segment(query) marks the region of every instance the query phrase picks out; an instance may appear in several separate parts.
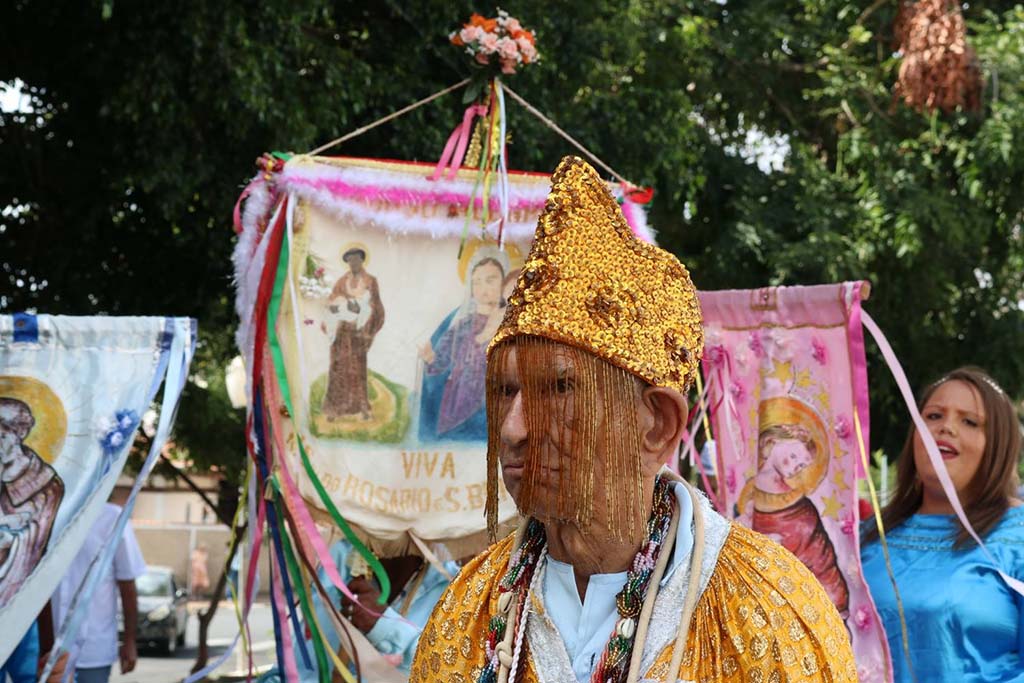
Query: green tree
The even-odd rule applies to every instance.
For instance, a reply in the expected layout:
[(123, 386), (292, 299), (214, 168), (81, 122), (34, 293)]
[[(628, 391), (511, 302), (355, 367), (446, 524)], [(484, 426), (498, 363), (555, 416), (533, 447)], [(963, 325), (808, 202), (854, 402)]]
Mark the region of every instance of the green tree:
[[(1004, 1), (964, 9), (987, 85), (981, 114), (921, 115), (891, 101), (898, 63), (890, 43), (896, 0), (863, 6), (840, 0), (521, 1), (503, 5), (537, 31), (543, 62), (515, 77), (511, 85), (627, 177), (656, 189), (651, 218), (663, 244), (684, 258), (702, 289), (869, 279), (875, 286), (869, 308), (885, 329), (915, 383), (969, 360), (985, 366), (1016, 396), (1024, 390), (1024, 362), (1015, 347), (1022, 331), (1022, 179), (1024, 9)], [(232, 350), (231, 207), (258, 154), (273, 149), (304, 151), (469, 75), (471, 67), (445, 36), (473, 11), (494, 9), (465, 2), (274, 0), (259, 3), (201, 0), (183, 5), (15, 0), (0, 10), (0, 82), (24, 81), (31, 111), (0, 114), (1, 310), (31, 309), (72, 314), (184, 314), (199, 318), (202, 345), (175, 439), (199, 467), (219, 464), (237, 473), (242, 455), (240, 416), (228, 407), (221, 376)], [(460, 110), (458, 96), (451, 96), (339, 147), (338, 154), (435, 160)], [(510, 104), (513, 167), (550, 170), (569, 146), (514, 104)], [(875, 443), (893, 451), (907, 422), (886, 372), (871, 353)], [(745, 150), (751, 140), (773, 140), (785, 162), (763, 169)]]

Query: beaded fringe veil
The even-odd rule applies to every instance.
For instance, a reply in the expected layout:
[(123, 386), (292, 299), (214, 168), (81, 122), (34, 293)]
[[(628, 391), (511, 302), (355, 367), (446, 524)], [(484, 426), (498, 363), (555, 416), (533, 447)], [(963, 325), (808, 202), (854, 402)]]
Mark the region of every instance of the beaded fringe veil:
[[(640, 438), (636, 406), (643, 383), (633, 374), (580, 348), (539, 337), (517, 336), (492, 349), (487, 370), (488, 466), (487, 518), (490, 531), (495, 534), (497, 518), (499, 455), (503, 447), (501, 428), (517, 392), (521, 392), (523, 416), (527, 435), (523, 476), (518, 501), (521, 513), (544, 521), (571, 523), (584, 530), (594, 526), (607, 530), (617, 539), (642, 537), (646, 522), (639, 457)], [(594, 496), (602, 496), (601, 518), (595, 518)], [(515, 349), (515, 369), (509, 367), (510, 354)]]

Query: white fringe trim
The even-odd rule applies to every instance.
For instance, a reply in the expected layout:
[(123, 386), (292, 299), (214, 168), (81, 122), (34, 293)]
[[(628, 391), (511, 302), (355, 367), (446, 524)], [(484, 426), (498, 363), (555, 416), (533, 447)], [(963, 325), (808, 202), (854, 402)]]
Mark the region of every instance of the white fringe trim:
[[(329, 163), (317, 162), (308, 157), (298, 157), (287, 164), (276, 180), (279, 190), (290, 193), (342, 218), (356, 219), (389, 233), (406, 234), (427, 234), (436, 239), (462, 235), (465, 228), (465, 217), (462, 209), (454, 216), (442, 215), (425, 217), (413, 209), (434, 205), (441, 210), (445, 205), (425, 197), (410, 196), (396, 201), (395, 195), (405, 193), (448, 195), (453, 199), (458, 196), (463, 205), (473, 190), (475, 180), (464, 177), (449, 179), (444, 176), (435, 182), (428, 177), (433, 172), (430, 167), (408, 164), (399, 170), (340, 165), (336, 159)], [(514, 240), (528, 240), (532, 237), (549, 190), (548, 176), (510, 174), (509, 202), (513, 214), (525, 204), (536, 205), (535, 213), (531, 210), (529, 219), (507, 222), (502, 233)], [(645, 241), (654, 242), (654, 235), (647, 223), (646, 212), (642, 206), (625, 200), (624, 210), (635, 234)], [(335, 191), (328, 186), (332, 183), (342, 183), (357, 190), (355, 195)], [(617, 184), (608, 184), (613, 196), (622, 200), (622, 190)], [(490, 232), (496, 235), (498, 213), (492, 211)], [(477, 220), (470, 220), (469, 233), (481, 229)]]

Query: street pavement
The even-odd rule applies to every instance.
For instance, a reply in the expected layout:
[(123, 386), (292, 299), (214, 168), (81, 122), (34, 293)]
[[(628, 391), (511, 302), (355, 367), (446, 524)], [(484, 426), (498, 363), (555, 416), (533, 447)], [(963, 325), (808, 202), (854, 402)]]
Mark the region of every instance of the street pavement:
[[(208, 602), (194, 602), (189, 604), (189, 614), (186, 632), (185, 646), (179, 648), (172, 656), (162, 656), (150, 649), (140, 648), (137, 669), (127, 674), (120, 674), (119, 665), (115, 663), (110, 679), (110, 683), (178, 683), (188, 676), (196, 658), (198, 638), (198, 619), (194, 612), (206, 608)], [(250, 611), (249, 625), (253, 640), (254, 664), (260, 671), (276, 662), (272, 613), (268, 603), (255, 603)], [(222, 601), (211, 623), (208, 640), (211, 663), (228, 649), (239, 630), (232, 603)], [(238, 674), (244, 679), (247, 663), (240, 640), (234, 651), (221, 666), (211, 674), (210, 678), (234, 678), (233, 674)]]

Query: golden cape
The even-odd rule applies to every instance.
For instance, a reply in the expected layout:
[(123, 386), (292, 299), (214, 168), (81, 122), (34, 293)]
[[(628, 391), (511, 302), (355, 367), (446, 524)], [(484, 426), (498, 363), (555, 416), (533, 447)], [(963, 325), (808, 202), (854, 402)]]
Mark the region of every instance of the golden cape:
[[(699, 681), (759, 683), (857, 681), (857, 675), (848, 635), (841, 618), (812, 574), (790, 552), (758, 533), (728, 522), (712, 511), (704, 501), (708, 529), (701, 589), (680, 670), (675, 676), (668, 671), (682, 604), (676, 609), (674, 584), (684, 583), (689, 572), (678, 566), (671, 580), (660, 589), (643, 655), (641, 681)], [(410, 682), (474, 683), (484, 666), (484, 643), (489, 619), (497, 611), (498, 585), (507, 567), (513, 541), (510, 535), (469, 562), (454, 580), (435, 609), (422, 634), (410, 674)], [(518, 680), (525, 683), (574, 680), (562, 645), (549, 639), (559, 639), (538, 595), (531, 595), (527, 629), (526, 663)]]

